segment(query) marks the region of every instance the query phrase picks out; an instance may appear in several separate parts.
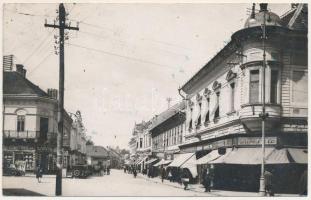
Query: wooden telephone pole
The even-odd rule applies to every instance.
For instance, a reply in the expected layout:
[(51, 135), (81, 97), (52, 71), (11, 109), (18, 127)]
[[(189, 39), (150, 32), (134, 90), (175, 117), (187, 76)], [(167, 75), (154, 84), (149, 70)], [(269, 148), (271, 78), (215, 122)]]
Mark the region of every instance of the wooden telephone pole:
[(45, 23), (44, 25), (45, 27), (58, 28), (59, 30), (59, 85), (59, 91), (58, 112), (58, 125), (57, 146), (57, 165), (56, 184), (56, 188), (55, 192), (56, 196), (58, 196), (62, 195), (62, 160), (63, 154), (62, 150), (63, 142), (63, 128), (64, 122), (63, 124), (64, 110), (64, 31), (65, 29), (72, 30), (79, 30), (79, 28), (77, 27), (71, 27), (66, 25), (66, 13), (64, 5), (61, 3), (59, 6), (59, 11), (58, 9), (59, 17), (59, 25), (56, 25), (54, 20), (54, 24), (49, 24)]

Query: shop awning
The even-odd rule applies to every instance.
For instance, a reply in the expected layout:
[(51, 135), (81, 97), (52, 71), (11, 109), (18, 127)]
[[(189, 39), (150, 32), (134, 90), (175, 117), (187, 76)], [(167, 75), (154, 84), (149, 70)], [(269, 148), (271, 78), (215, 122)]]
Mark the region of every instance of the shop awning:
[(145, 158), (142, 158), (136, 162), (137, 165), (140, 164), (147, 159), (147, 157), (143, 157)]
[(212, 151), (206, 155), (201, 158), (197, 160), (197, 164), (199, 165), (204, 164), (206, 164), (220, 157), (221, 156), (218, 152), (218, 150), (214, 150)]
[(189, 170), (194, 178), (198, 175), (197, 168), (197, 162), (195, 154), (192, 155), (194, 156), (192, 156), (187, 160), (179, 167), (184, 168), (190, 169)]
[(172, 162), (172, 160), (166, 160), (162, 159), (161, 161), (153, 165), (154, 166), (156, 167), (162, 165), (166, 165)]
[(183, 164), (189, 159), (193, 156), (194, 156), (194, 153), (186, 153), (182, 154), (175, 154), (176, 157), (178, 155), (169, 166), (170, 167), (179, 167)]
[[(215, 164), (236, 164), (253, 165), (257, 165), (261, 164), (262, 160), (262, 148), (237, 148), (233, 150), (227, 149), (227, 153), (215, 160), (208, 163)], [(298, 149), (284, 148), (280, 149), (272, 148), (265, 148), (265, 164), (278, 164), (301, 163), (307, 163), (307, 153), (302, 150), (304, 149)]]
[(308, 153), (307, 149), (302, 149), (288, 148), (288, 150), (291, 156), (296, 163), (303, 164), (308, 164)]
[(158, 160), (157, 158), (154, 158), (149, 160), (144, 164), (150, 164)]

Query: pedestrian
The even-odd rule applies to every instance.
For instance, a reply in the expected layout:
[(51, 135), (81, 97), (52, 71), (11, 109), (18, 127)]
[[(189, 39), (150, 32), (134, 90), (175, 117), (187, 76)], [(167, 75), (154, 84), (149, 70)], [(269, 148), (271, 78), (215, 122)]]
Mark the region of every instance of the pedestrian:
[(104, 166), (103, 168), (104, 176), (106, 173), (106, 166)]
[(137, 172), (135, 168), (134, 167), (133, 172), (134, 178), (136, 178), (137, 174)]
[(168, 173), (168, 179), (171, 183), (172, 181), (172, 173), (170, 169), (167, 170), (169, 170)]
[(123, 169), (124, 169), (124, 173), (126, 173), (126, 166), (124, 166)]
[(211, 190), (210, 191), (211, 181), (210, 172), (208, 168), (204, 170), (203, 175), (203, 183), (205, 190), (205, 192), (210, 192)]
[(184, 190), (187, 190), (188, 189), (188, 185), (190, 180), (189, 176), (185, 168), (184, 170), (183, 168), (182, 173), (182, 177), (181, 175), (182, 181), (182, 182), (184, 185)]
[(273, 187), (273, 174), (271, 172), (267, 171), (264, 172), (265, 186), (265, 194), (269, 196), (274, 196)]
[(161, 176), (162, 184), (164, 182), (165, 174), (165, 169), (163, 168), (163, 164), (161, 167)]
[(302, 197), (302, 195), (307, 195), (307, 190), (308, 186), (307, 188), (308, 175), (307, 168), (302, 174), (300, 178), (299, 187), (299, 193)]
[(107, 166), (107, 175), (110, 175), (110, 166)]
[(43, 172), (41, 167), (39, 164), (37, 167), (36, 173), (36, 177), (38, 181), (38, 183), (41, 183), (41, 180)]

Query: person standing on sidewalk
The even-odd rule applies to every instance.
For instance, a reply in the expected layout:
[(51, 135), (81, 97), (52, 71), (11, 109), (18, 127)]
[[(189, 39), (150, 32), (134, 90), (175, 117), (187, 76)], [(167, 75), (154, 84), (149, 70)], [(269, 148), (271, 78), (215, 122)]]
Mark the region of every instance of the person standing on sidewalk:
[(265, 184), (265, 193), (269, 196), (274, 196), (273, 187), (273, 182), (272, 184), (273, 178), (273, 174), (271, 172), (267, 171), (264, 172)]
[(165, 169), (163, 168), (163, 164), (161, 167), (161, 176), (162, 184), (164, 182), (165, 174)]
[(36, 177), (38, 181), (38, 183), (41, 183), (41, 180), (43, 172), (41, 167), (42, 166), (38, 165), (36, 171)]
[(182, 173), (182, 182), (184, 185), (184, 190), (187, 190), (188, 189), (188, 185), (190, 180), (189, 176), (185, 168), (184, 170), (183, 168)]
[(212, 190), (210, 189), (211, 183), (211, 178), (209, 169), (207, 168), (208, 169), (204, 170), (203, 177), (203, 183), (205, 190), (205, 192), (209, 192)]

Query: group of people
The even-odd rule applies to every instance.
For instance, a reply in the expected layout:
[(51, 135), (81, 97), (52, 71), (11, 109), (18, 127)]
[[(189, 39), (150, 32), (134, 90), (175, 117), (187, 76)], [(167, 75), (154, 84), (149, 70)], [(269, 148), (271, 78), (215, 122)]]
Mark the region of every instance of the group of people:
[(133, 165), (130, 166), (126, 165), (123, 167), (124, 173), (133, 174), (134, 178), (136, 178), (137, 174), (137, 168)]

